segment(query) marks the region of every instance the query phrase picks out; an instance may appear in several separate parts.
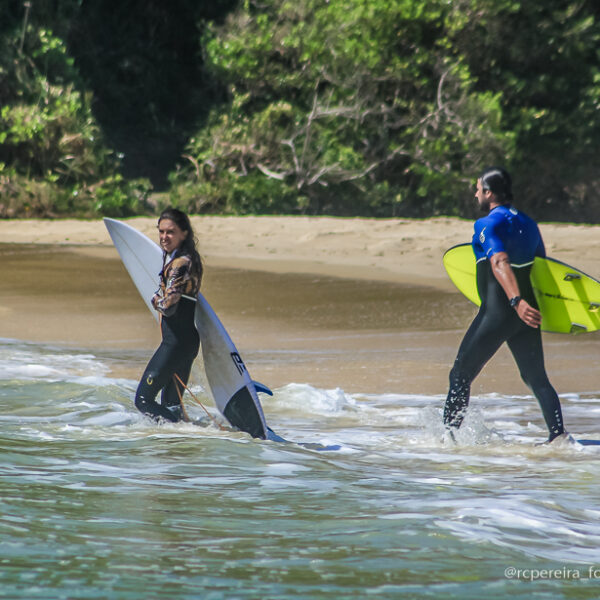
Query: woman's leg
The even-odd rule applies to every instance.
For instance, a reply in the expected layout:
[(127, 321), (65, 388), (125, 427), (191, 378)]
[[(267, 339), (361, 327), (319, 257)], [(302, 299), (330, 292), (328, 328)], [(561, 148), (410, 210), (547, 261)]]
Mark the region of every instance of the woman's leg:
[(184, 420), (184, 414), (181, 399), (185, 391), (195, 356), (179, 361), (175, 368), (171, 378), (162, 390), (161, 401), (161, 405), (166, 408), (179, 420)]
[(172, 345), (163, 342), (156, 351), (148, 364), (137, 388), (135, 399), (135, 405), (141, 412), (157, 421), (161, 419), (172, 422), (180, 420), (168, 407), (156, 402), (156, 398), (158, 394), (172, 380), (174, 357), (176, 350)]

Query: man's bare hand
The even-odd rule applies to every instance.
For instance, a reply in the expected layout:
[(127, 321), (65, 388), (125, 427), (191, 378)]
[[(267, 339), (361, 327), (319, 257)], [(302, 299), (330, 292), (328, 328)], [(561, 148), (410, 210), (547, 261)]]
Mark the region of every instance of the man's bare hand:
[(516, 308), (517, 313), (520, 318), (529, 326), (534, 328), (538, 328), (540, 326), (542, 319), (541, 313), (536, 309), (530, 305), (527, 301), (521, 299), (518, 304)]

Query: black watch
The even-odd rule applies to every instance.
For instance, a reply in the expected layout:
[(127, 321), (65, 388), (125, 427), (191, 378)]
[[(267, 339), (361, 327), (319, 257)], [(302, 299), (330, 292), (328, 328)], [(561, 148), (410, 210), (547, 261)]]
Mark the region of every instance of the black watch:
[(521, 300), (521, 298), (520, 296), (516, 296), (512, 298), (509, 301), (511, 307), (516, 309), (518, 305)]

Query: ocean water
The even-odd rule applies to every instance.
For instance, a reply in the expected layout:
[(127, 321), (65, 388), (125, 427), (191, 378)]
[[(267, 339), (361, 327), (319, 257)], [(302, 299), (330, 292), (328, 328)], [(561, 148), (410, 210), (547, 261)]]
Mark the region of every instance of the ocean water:
[[(137, 381), (111, 377), (111, 358), (47, 345), (0, 339), (0, 598), (86, 598), (121, 599), (164, 598), (243, 599), (542, 598), (597, 598), (600, 587), (600, 446), (563, 444), (537, 446), (545, 437), (537, 402), (529, 396), (477, 395), (455, 445), (445, 438), (441, 423), (442, 396), (395, 394), (348, 394), (342, 388), (320, 389), (301, 383), (288, 383), (261, 400), (270, 427), (289, 440), (338, 449), (259, 441), (216, 424), (190, 399), (186, 405), (196, 424), (157, 425), (138, 414), (132, 403)], [(561, 396), (567, 422), (580, 439), (600, 440), (600, 392)], [(225, 426), (201, 385), (192, 389), (216, 421)]]

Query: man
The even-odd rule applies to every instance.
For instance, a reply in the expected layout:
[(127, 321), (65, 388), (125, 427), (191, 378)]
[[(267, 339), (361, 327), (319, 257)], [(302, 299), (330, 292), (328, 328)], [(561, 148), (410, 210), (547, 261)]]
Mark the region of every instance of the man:
[(471, 383), (502, 344), (506, 341), (516, 361), (522, 378), (538, 399), (549, 433), (548, 443), (565, 434), (560, 403), (556, 392), (549, 381), (545, 370), (540, 328), (541, 319), (530, 280), (530, 273), (535, 256), (545, 257), (545, 249), (537, 224), (530, 218), (512, 207), (512, 184), (510, 176), (503, 168), (493, 167), (485, 170), (477, 180), (476, 197), (481, 209), (489, 214), (475, 222), (472, 244), (477, 263), (476, 272), (477, 287), (481, 302), (480, 310), (465, 335), (450, 374), (450, 387), (444, 409), (444, 424), (451, 431), (460, 427), (469, 402)]

